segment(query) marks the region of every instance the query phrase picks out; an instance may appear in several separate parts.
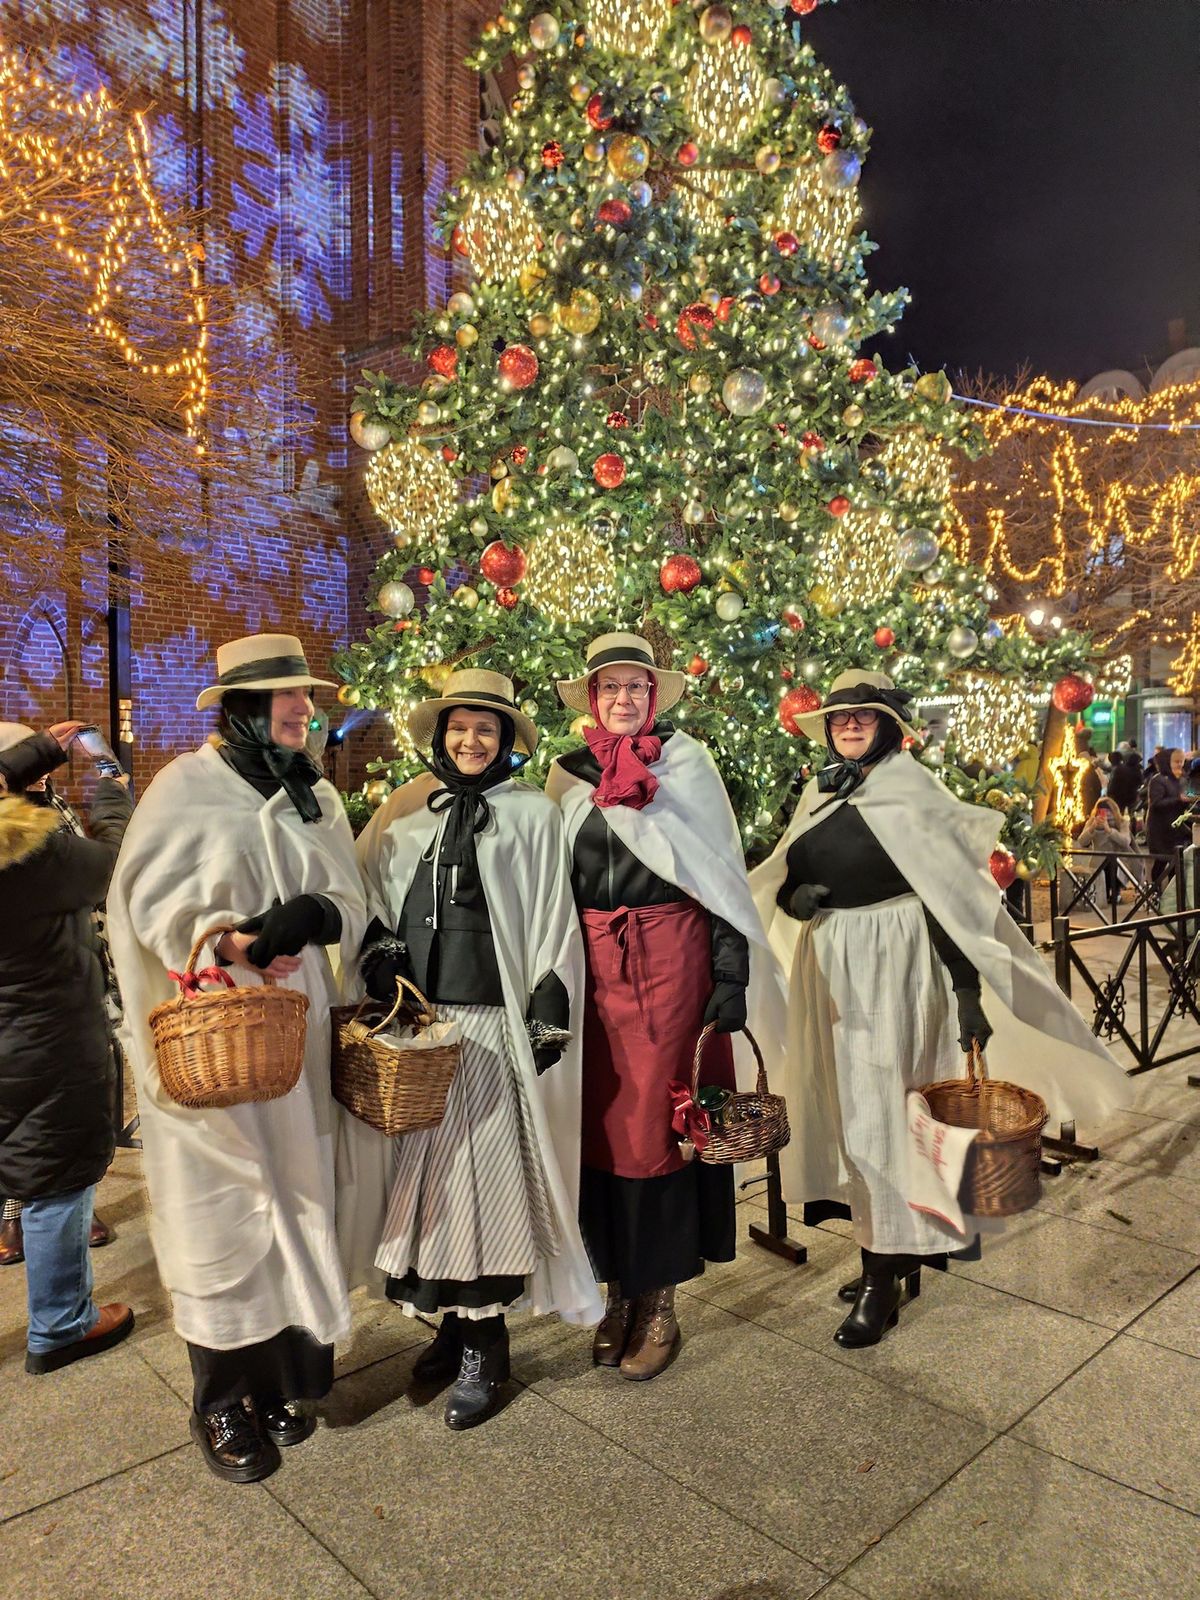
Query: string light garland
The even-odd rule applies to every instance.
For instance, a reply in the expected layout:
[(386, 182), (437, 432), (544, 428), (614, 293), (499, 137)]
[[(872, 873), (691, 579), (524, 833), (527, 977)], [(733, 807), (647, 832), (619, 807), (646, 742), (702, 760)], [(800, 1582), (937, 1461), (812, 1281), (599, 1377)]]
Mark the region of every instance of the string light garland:
[(653, 61), (673, 10), (672, 0), (589, 0), (587, 11), (587, 23), (595, 48)]
[(387, 526), (397, 546), (401, 547), (433, 540), (457, 503), (457, 483), (447, 464), (414, 439), (394, 442), (371, 455), (365, 476), (365, 487), (373, 508)]
[(949, 728), (960, 759), (980, 763), (989, 768), (999, 768), (1011, 761), (1036, 736), (1041, 712), (1045, 703), (1044, 694), (1035, 693), (1032, 686), (1019, 680), (997, 674), (968, 672), (955, 675), (952, 681), (958, 697), (950, 709)]
[(612, 550), (605, 539), (589, 528), (562, 521), (544, 532), (529, 546), (527, 572), (522, 588), (523, 599), (557, 624), (578, 624), (610, 609), (618, 590)]
[(541, 247), (541, 237), (533, 214), (519, 193), (507, 187), (479, 187), (471, 191), (457, 234), (462, 249), (478, 277), (487, 282), (514, 276), (535, 259)]
[(733, 49), (727, 42), (701, 46), (687, 81), (686, 108), (697, 137), (707, 150), (735, 150), (757, 126), (762, 116), (765, 79), (753, 49)]
[(800, 160), (788, 185), (780, 194), (769, 217), (769, 226), (773, 232), (791, 232), (819, 262), (830, 264), (843, 258), (861, 211), (857, 188), (830, 194), (821, 182), (819, 165), (810, 156)]
[(1086, 813), (1082, 798), (1082, 780), (1089, 767), (1089, 760), (1078, 753), (1075, 723), (1069, 719), (1064, 728), (1063, 743), (1059, 755), (1049, 760), (1047, 766), (1054, 784), (1054, 822), (1064, 832), (1072, 833), (1085, 819)]

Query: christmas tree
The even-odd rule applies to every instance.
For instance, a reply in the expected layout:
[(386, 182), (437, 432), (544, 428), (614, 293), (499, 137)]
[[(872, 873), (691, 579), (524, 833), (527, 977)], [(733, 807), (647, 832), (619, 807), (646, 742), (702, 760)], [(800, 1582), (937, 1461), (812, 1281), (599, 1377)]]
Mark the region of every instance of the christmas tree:
[(751, 847), (776, 832), (809, 751), (794, 720), (846, 666), (880, 667), (917, 697), (965, 690), (960, 752), (983, 739), (1002, 700), (1040, 698), (1053, 677), (1084, 664), (1078, 635), (1039, 642), (990, 620), (986, 576), (960, 560), (946, 511), (952, 460), (983, 443), (941, 374), (891, 373), (860, 347), (894, 327), (906, 295), (868, 290), (858, 188), (871, 131), (804, 41), (803, 20), (817, 0), (755, 0), (697, 6), (663, 0), (515, 0), (486, 29), (471, 65), (512, 89), (495, 144), (445, 196), (440, 221), (465, 285), (421, 321), (412, 348), (426, 375), (407, 386), (368, 372), (353, 404), (351, 434), (370, 452), (366, 487), (395, 544), (378, 564), (371, 601), (385, 619), (342, 658), (343, 701), (388, 709), (398, 737), (393, 780), (419, 770), (402, 732), (409, 708), (468, 659), (507, 671), (545, 733), (533, 775), (582, 732), (555, 697), (553, 679), (578, 673), (586, 641), (604, 630), (633, 629), (648, 636), (661, 663), (686, 670), (693, 687), (672, 716), (713, 751)]

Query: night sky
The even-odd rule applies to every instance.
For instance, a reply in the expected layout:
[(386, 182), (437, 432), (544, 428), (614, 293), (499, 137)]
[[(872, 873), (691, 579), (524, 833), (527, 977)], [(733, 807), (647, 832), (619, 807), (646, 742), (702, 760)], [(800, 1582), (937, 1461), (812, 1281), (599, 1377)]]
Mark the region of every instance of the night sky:
[(1024, 366), (1080, 381), (1114, 365), (1140, 372), (1169, 355), (1168, 321), (1185, 318), (1189, 343), (1200, 344), (1200, 7), (1195, 0), (839, 0), (804, 20), (805, 34), (824, 63), (843, 81), (874, 132), (862, 182), (865, 227), (880, 248), (867, 262), (873, 288), (909, 287), (913, 302), (881, 352), (893, 368), (912, 354), (923, 367), (1009, 376)]

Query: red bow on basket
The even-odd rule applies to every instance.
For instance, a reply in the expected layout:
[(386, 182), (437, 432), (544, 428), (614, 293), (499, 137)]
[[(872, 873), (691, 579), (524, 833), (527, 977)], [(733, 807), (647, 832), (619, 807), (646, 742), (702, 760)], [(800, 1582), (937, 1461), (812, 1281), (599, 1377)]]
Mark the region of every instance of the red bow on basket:
[(168, 969), (168, 977), (179, 984), (181, 993), (186, 997), (196, 997), (200, 992), (202, 983), (222, 982), (230, 989), (235, 987), (234, 981), (227, 971), (217, 966), (211, 966), (195, 972), (181, 973)]
[(690, 1159), (693, 1152), (687, 1148), (689, 1144), (698, 1152), (702, 1152), (708, 1143), (711, 1125), (708, 1113), (693, 1100), (691, 1085), (678, 1081), (672, 1081), (667, 1087), (673, 1105), (672, 1128), (681, 1141), (684, 1160)]

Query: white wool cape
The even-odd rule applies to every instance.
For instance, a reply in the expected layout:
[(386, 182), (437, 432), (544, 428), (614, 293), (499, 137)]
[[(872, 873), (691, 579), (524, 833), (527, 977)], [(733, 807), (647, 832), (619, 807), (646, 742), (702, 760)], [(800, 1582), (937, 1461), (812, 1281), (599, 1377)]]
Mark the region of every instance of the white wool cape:
[[(1125, 1074), (1056, 983), (1003, 905), (987, 863), (1002, 824), (997, 812), (960, 801), (930, 772), (905, 751), (885, 757), (847, 800), (830, 802), (813, 781), (806, 787), (790, 825), (771, 856), (750, 875), (755, 901), (794, 994), (800, 946), (813, 925), (795, 920), (776, 905), (776, 896), (787, 875), (786, 854), (792, 842), (843, 804), (853, 805), (918, 897), (980, 973), (983, 1009), (995, 1031), (987, 1051), (989, 1075), (1028, 1087), (1044, 1097), (1052, 1120), (1076, 1120), (1092, 1128), (1131, 1098)], [(836, 1114), (816, 1087), (815, 1064), (805, 1059), (799, 1018), (791, 1014), (782, 1086), (791, 1110), (792, 1142), (780, 1155), (783, 1190), (790, 1203), (828, 1198), (832, 1151), (841, 1185), (849, 1180), (838, 1153), (839, 1131), (829, 1119)], [(863, 985), (871, 985), (871, 973), (863, 972)]]
[[(703, 744), (679, 730), (664, 742), (660, 758), (647, 766), (660, 785), (651, 802), (641, 810), (622, 805), (599, 808), (606, 823), (628, 850), (647, 868), (732, 925), (747, 939), (750, 949), (750, 984), (747, 997), (752, 1029), (762, 1052), (773, 1092), (783, 1092), (778, 1080), (786, 1012), (785, 981), (751, 892), (738, 825), (715, 762)], [(565, 770), (557, 760), (550, 768), (545, 792), (562, 807), (568, 851), (594, 806), (595, 786)], [(733, 1043), (739, 1089), (753, 1089), (757, 1068), (747, 1040), (738, 1034)]]
[[(154, 1006), (178, 994), (167, 970), (183, 971), (193, 941), (212, 926), (236, 924), (303, 893), (326, 894), (342, 913), (341, 953), (358, 952), (365, 926), (365, 899), (354, 859), (353, 838), (337, 791), (323, 779), (313, 788), (323, 816), (305, 824), (282, 789), (267, 801), (208, 745), (175, 759), (153, 779), (126, 832), (107, 900), (109, 939), (124, 1003), (123, 1041), (136, 1079), (154, 1248), (163, 1282), (175, 1297), (175, 1325), (183, 1337), (211, 1348), (239, 1348), (299, 1324), (327, 1343), (347, 1333), (350, 1321), (346, 1285), (337, 1250), (334, 1215), (334, 1105), (330, 1091), (330, 1006), (338, 997), (326, 949), (308, 945), (296, 973), (282, 983), (309, 998), (303, 1073), (294, 1091), (273, 1101), (209, 1110), (182, 1108), (167, 1096), (160, 1081), (147, 1017)], [(240, 965), (229, 970), (239, 986), (258, 986), (257, 974)], [(201, 966), (214, 962), (211, 943), (201, 952)]]
[[(526, 1294), (514, 1308), (556, 1313), (572, 1323), (591, 1325), (599, 1321), (603, 1306), (580, 1233), (577, 1215), (580, 1149), (583, 953), (559, 814), (540, 791), (510, 779), (485, 791), (491, 818), (475, 839), (478, 868), (487, 904), (504, 997), (509, 1039), (533, 1119), (560, 1245), (559, 1254), (541, 1260), (526, 1282)], [(445, 825), (447, 815), (430, 813), (426, 802), (439, 786), (433, 776), (422, 776), (401, 787), (379, 808), (358, 840), (358, 858), (368, 894), (369, 914), (394, 931), (416, 872), (433, 870), (423, 858)], [(394, 1170), (393, 1140), (346, 1116), (338, 1151), (339, 1233), (351, 1282), (380, 1286), (375, 1262)], [(553, 971), (569, 993), (572, 1039), (558, 1061), (539, 1077), (524, 1025), (530, 998), (538, 983)]]

